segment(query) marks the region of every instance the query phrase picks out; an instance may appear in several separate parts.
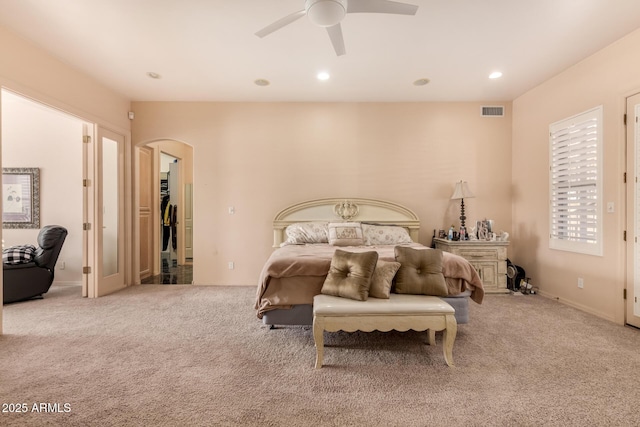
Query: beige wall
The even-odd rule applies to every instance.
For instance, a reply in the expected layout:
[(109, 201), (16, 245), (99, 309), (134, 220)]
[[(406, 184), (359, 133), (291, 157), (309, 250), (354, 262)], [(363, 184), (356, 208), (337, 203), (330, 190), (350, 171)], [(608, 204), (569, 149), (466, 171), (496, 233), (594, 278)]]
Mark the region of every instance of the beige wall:
[[(367, 197), (385, 199), (400, 203), (414, 210), (422, 220), (422, 243), (429, 244), (433, 229), (458, 224), (459, 204), (449, 200), (456, 180), (465, 179), (477, 197), (465, 202), (469, 221), (491, 217), (500, 229), (511, 231), (511, 104), (506, 102), (506, 116), (502, 118), (481, 118), (479, 103), (216, 103), (134, 102), (133, 143), (140, 144), (160, 139), (175, 139), (192, 145), (194, 152), (194, 280), (195, 284), (256, 285), (261, 267), (272, 250), (271, 220), (279, 210), (295, 202), (324, 197)], [(234, 271), (226, 268), (229, 261), (236, 263)], [(228, 207), (235, 207), (235, 215), (228, 214)]]
[[(625, 168), (625, 130), (622, 117), (625, 112), (625, 97), (640, 90), (640, 59), (637, 48), (640, 43), (640, 29), (523, 95), (513, 102), (513, 219), (514, 229), (513, 261), (523, 266), (535, 285), (545, 294), (608, 319), (621, 323), (624, 319), (625, 244), (621, 238), (625, 226), (625, 187), (622, 179)], [(604, 256), (600, 257), (550, 250), (548, 244), (549, 227), (548, 198), (548, 140), (549, 124), (599, 105), (604, 107), (604, 202), (615, 202), (616, 212), (604, 214)], [(584, 290), (577, 287), (577, 277), (584, 277)]]
[(0, 85), (27, 96), (36, 98), (43, 103), (48, 103), (68, 112), (117, 130), (127, 130), (131, 127), (127, 114), (131, 102), (125, 97), (104, 86), (85, 74), (69, 66), (31, 43), (0, 26), (0, 59)]

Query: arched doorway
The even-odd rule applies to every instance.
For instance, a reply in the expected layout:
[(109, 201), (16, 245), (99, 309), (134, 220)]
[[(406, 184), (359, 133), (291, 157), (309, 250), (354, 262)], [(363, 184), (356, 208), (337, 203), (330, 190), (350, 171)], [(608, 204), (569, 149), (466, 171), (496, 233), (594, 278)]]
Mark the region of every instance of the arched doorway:
[(193, 147), (180, 141), (170, 140), (155, 140), (136, 145), (136, 164), (137, 214), (138, 240), (136, 244), (138, 256), (138, 283), (147, 284), (191, 284), (193, 280), (193, 210), (192, 206), (193, 182)]

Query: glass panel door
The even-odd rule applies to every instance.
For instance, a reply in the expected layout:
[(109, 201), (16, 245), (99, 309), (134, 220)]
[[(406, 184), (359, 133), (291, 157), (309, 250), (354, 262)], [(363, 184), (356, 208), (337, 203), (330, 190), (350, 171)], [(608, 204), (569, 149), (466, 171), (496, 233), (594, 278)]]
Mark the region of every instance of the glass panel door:
[(125, 287), (124, 260), (124, 136), (100, 128), (96, 147), (97, 161), (96, 187), (98, 191), (96, 215), (97, 255), (96, 259), (97, 273), (96, 277), (97, 283), (96, 296), (108, 294)]
[(103, 136), (102, 141), (102, 186), (103, 190), (102, 205), (103, 224), (102, 229), (103, 236), (102, 243), (102, 272), (104, 278), (118, 273), (119, 269), (119, 247), (118, 237), (119, 221), (118, 214), (119, 210), (118, 183), (118, 142)]

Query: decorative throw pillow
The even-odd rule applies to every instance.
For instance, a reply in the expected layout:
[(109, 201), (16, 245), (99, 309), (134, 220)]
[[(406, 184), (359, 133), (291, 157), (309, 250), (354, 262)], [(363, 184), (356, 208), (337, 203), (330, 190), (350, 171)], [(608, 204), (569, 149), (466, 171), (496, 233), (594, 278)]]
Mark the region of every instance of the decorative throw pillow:
[(366, 245), (393, 245), (407, 243), (411, 243), (412, 240), (406, 228), (400, 226), (384, 225), (362, 224), (364, 243)]
[(336, 249), (330, 265), (330, 269), (321, 290), (322, 294), (348, 298), (362, 301), (367, 300), (372, 278), (378, 258), (378, 252), (370, 252), (354, 253)]
[(399, 294), (420, 294), (438, 296), (444, 296), (448, 295), (448, 291), (442, 269), (443, 254), (441, 250), (437, 249), (416, 249), (408, 247), (397, 246), (394, 248), (396, 261), (400, 262), (401, 266), (396, 274), (395, 281), (395, 292)]
[(374, 298), (389, 299), (393, 280), (397, 272), (401, 265), (399, 262), (387, 261), (378, 260), (374, 273), (372, 277), (371, 284), (369, 291), (369, 296)]
[(329, 231), (329, 244), (337, 246), (358, 246), (363, 245), (364, 242), (361, 224), (357, 222), (345, 222), (343, 223), (329, 223), (328, 227)]
[(284, 244), (295, 244), (318, 243), (328, 243), (328, 222), (307, 222), (305, 223), (295, 223), (288, 226), (285, 231), (287, 238)]
[(3, 264), (19, 264), (31, 262), (34, 258), (36, 253), (36, 247), (32, 245), (16, 245), (2, 250), (3, 260)]

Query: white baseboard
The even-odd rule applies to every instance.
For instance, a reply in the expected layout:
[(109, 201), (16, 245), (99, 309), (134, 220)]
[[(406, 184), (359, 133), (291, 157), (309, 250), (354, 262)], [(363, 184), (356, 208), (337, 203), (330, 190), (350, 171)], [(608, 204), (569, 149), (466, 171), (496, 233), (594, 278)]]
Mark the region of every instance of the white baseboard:
[(556, 295), (542, 290), (538, 290), (538, 294), (546, 298), (552, 299), (570, 307), (583, 311), (614, 323), (617, 323), (614, 318), (602, 312), (595, 310), (591, 308), (567, 299), (561, 298)]
[(82, 282), (78, 281), (55, 281), (55, 279), (52, 285), (59, 286), (82, 286)]

